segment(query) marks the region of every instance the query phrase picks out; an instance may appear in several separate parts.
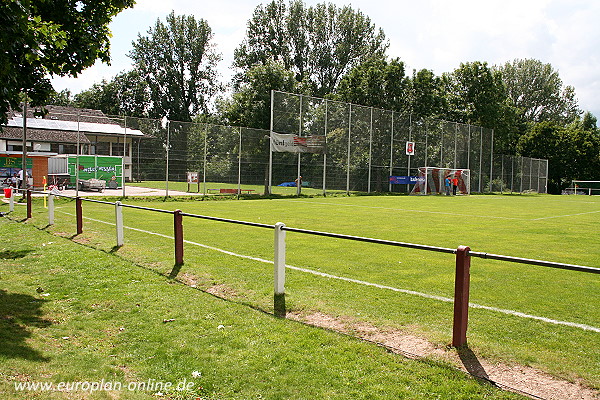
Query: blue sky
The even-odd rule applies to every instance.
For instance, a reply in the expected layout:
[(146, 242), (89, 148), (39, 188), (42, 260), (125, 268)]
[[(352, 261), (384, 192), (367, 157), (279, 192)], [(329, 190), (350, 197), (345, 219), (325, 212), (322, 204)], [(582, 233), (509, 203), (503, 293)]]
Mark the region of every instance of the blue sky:
[[(564, 84), (574, 86), (580, 107), (600, 118), (600, 1), (595, 0), (384, 0), (328, 0), (338, 6), (349, 5), (369, 16), (376, 26), (383, 29), (390, 43), (389, 57), (398, 57), (405, 62), (409, 70), (426, 68), (438, 75), (458, 68), (461, 62), (484, 61), (491, 65), (498, 65), (519, 58), (534, 58), (550, 64), (558, 71)], [(75, 94), (104, 79), (110, 80), (117, 73), (131, 69), (131, 60), (126, 56), (140, 32), (144, 36), (158, 18), (162, 19), (173, 10), (178, 14), (186, 14), (207, 20), (214, 33), (214, 42), (223, 59), (219, 67), (222, 81), (227, 81), (232, 75), (233, 50), (243, 41), (247, 22), (256, 6), (268, 2), (255, 0), (225, 0), (211, 1), (189, 0), (138, 0), (134, 8), (125, 10), (114, 19), (110, 26), (113, 36), (111, 42), (111, 66), (98, 63), (75, 78), (54, 78), (53, 83), (56, 90), (68, 89)], [(306, 5), (321, 3), (326, 0), (303, 0)]]

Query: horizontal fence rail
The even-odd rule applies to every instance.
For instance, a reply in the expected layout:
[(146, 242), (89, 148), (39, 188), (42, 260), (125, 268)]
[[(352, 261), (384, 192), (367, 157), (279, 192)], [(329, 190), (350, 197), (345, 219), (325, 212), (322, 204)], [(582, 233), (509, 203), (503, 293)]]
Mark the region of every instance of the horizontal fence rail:
[[(31, 198), (32, 193), (48, 195), (48, 203), (49, 225), (54, 224), (54, 196), (72, 199), (76, 201), (77, 234), (83, 233), (83, 213), (81, 205), (82, 201), (111, 205), (115, 206), (115, 211), (117, 230), (117, 246), (123, 246), (123, 236), (122, 207), (169, 214), (173, 215), (174, 219), (175, 265), (182, 266), (184, 262), (183, 251), (183, 217), (187, 217), (234, 224), (270, 229), (274, 229), (274, 305), (275, 315), (285, 317), (285, 284), (286, 232), (291, 232), (347, 240), (456, 255), (453, 332), (452, 345), (458, 347), (465, 345), (468, 319), (470, 272), (471, 257), (495, 260), (589, 273), (600, 274), (600, 268), (509, 256), (480, 252), (471, 251), (468, 246), (461, 246), (456, 249), (388, 240), (342, 234), (290, 227), (280, 222), (274, 225), (202, 215), (187, 213), (177, 210), (173, 211), (127, 204), (119, 202), (111, 202), (44, 192), (35, 192), (27, 189), (26, 193), (27, 205), (27, 219), (31, 218), (32, 203)], [(16, 189), (10, 199), (11, 209), (14, 202), (14, 193), (24, 191)]]

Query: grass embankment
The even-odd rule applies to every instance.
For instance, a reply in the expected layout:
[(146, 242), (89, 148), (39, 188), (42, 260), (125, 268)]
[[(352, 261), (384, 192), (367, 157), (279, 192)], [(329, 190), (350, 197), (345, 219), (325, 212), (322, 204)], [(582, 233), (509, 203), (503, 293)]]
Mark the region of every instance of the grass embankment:
[[(94, 241), (83, 236), (77, 240), (90, 242), (86, 245), (48, 234), (31, 224), (0, 219), (1, 242), (0, 247), (0, 395), (3, 399), (82, 399), (198, 399), (327, 399), (396, 398), (419, 399), (506, 399), (519, 397), (482, 384), (449, 367), (433, 362), (407, 360), (374, 345), (328, 331), (277, 318), (241, 304), (220, 299), (195, 288), (184, 285), (144, 266), (133, 264), (113, 252), (93, 249)], [(78, 385), (79, 390), (65, 391), (17, 390), (15, 385), (29, 383)], [(101, 382), (104, 389), (121, 387), (116, 390), (91, 390)]]

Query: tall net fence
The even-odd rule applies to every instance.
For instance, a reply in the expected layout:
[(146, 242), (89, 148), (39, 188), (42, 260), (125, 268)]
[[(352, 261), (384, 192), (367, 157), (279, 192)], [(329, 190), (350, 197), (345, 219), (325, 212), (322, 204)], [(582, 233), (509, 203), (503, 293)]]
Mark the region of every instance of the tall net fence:
[[(43, 151), (56, 153), (123, 157), (123, 177), (125, 181), (154, 181), (154, 186), (165, 187), (170, 182), (189, 182), (190, 173), (195, 174), (197, 187), (187, 186), (187, 190), (204, 193), (224, 188), (249, 190), (255, 193), (277, 193), (276, 186), (292, 182), (301, 174), (304, 187), (312, 188), (312, 193), (340, 192), (392, 192), (409, 193), (413, 185), (391, 183), (390, 176), (417, 176), (419, 168), (427, 166), (454, 169), (469, 169), (471, 192), (547, 192), (548, 160), (493, 154), (493, 131), (485, 128), (433, 119), (414, 120), (407, 114), (346, 103), (282, 92), (272, 92), (272, 131), (223, 125), (127, 117), (110, 117), (98, 112), (92, 115), (67, 113), (54, 110), (49, 120), (30, 129), (61, 129), (61, 120), (64, 129), (74, 132), (69, 142), (44, 144)], [(272, 151), (271, 132), (292, 135), (298, 138), (319, 137), (325, 139), (325, 151), (296, 153)], [(407, 155), (407, 143), (412, 143), (413, 152)]]
[[(409, 185), (391, 185), (389, 176), (417, 176), (419, 167), (428, 166), (455, 169), (467, 169), (471, 171), (470, 183), (472, 192), (512, 191), (517, 192), (534, 191), (546, 194), (548, 161), (516, 156), (497, 155), (493, 153), (493, 130), (473, 125), (450, 122), (432, 118), (419, 120), (414, 120), (407, 114), (296, 94), (274, 91), (272, 95), (272, 131), (284, 134), (294, 134), (300, 137), (315, 135), (325, 135), (327, 145), (325, 154), (293, 155), (286, 153), (274, 153), (273, 158), (279, 169), (289, 176), (302, 175), (304, 179), (326, 190), (335, 190), (377, 192), (409, 192)], [(413, 152), (408, 154), (407, 143), (411, 144)]]

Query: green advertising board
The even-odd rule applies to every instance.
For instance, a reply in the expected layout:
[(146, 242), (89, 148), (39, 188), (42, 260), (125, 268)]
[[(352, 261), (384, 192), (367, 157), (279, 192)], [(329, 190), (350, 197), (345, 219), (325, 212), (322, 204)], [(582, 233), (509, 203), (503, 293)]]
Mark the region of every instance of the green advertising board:
[(79, 180), (86, 180), (94, 178), (106, 181), (107, 186), (111, 180), (116, 180), (118, 186), (122, 186), (122, 157), (108, 156), (80, 155), (82, 156), (69, 156), (68, 166), (72, 184), (75, 183), (77, 168), (79, 171)]
[[(20, 157), (0, 157), (0, 168), (14, 168), (21, 169), (22, 165), (22, 158)], [(26, 158), (26, 167), (29, 169), (33, 167), (33, 160), (30, 158)]]

